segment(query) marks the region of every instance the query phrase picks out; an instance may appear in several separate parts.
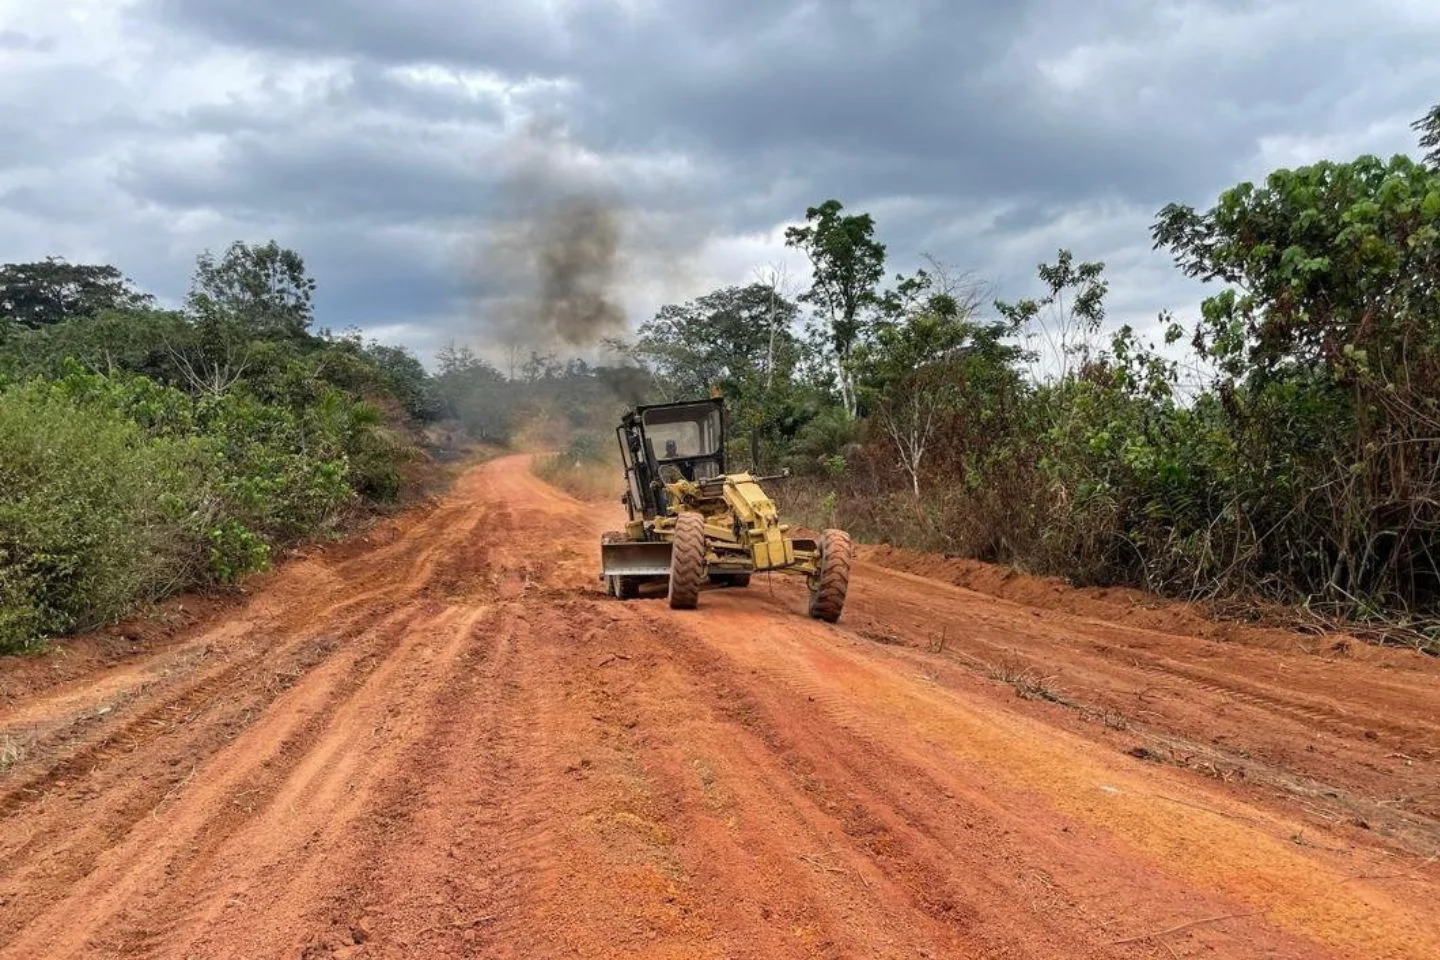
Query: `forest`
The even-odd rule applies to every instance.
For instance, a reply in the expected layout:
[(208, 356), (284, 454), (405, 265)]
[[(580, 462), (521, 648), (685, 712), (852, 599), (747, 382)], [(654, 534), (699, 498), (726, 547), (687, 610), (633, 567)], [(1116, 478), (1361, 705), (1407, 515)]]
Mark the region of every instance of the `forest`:
[(1173, 203), (1156, 212), (1150, 241), (1211, 291), (1187, 326), (1162, 310), (1144, 332), (1108, 323), (1106, 266), (1063, 249), (1037, 268), (1029, 297), (993, 300), (981, 278), (913, 250), (899, 258), (923, 267), (897, 273), (874, 218), (831, 199), (810, 208), (785, 234), (812, 272), (788, 285), (777, 275), (666, 306), (603, 349), (604, 363), (560, 356), (540, 344), (497, 364), (483, 344), (446, 346), (428, 365), (406, 348), (315, 327), (313, 279), (299, 254), (272, 241), (199, 254), (184, 305), (164, 309), (117, 267), (52, 258), (0, 266), (0, 652), (39, 649), (48, 638), (97, 627), (185, 589), (229, 589), (297, 544), (340, 535), (376, 513), (406, 505), (440, 461), (481, 443), (490, 449), (552, 441), (565, 449), (541, 466), (561, 482), (612, 469), (613, 418), (627, 404), (721, 392), (729, 402), (733, 464), (793, 471), (775, 490), (783, 509), (870, 540), (999, 563), (1088, 585), (1125, 585), (1238, 610), (1278, 604), (1321, 623), (1344, 623), (1435, 652), (1440, 642), (1440, 106), (1415, 123), (1421, 155), (1318, 162), (1225, 189), (1206, 210)]

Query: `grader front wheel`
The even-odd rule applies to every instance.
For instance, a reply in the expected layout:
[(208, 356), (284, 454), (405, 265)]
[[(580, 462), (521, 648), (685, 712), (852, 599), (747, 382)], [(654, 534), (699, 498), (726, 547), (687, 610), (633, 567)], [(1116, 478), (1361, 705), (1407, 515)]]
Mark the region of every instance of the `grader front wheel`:
[(845, 602), (853, 556), (852, 540), (844, 530), (828, 529), (822, 533), (819, 543), (818, 571), (811, 580), (809, 611), (811, 617), (833, 623), (839, 619)]
[(694, 609), (697, 605), (702, 584), (706, 581), (706, 553), (705, 522), (702, 515), (694, 513), (682, 513), (676, 517), (670, 562), (668, 593), (670, 607), (676, 609)]

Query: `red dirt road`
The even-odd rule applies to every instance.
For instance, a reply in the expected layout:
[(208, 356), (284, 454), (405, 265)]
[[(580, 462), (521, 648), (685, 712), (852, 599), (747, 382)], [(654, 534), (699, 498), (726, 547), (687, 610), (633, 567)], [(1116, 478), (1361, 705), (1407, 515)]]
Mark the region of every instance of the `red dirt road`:
[(867, 550), (839, 625), (806, 619), (801, 581), (757, 579), (748, 590), (706, 591), (697, 612), (670, 611), (662, 600), (612, 601), (595, 580), (599, 532), (616, 521), (611, 506), (583, 505), (535, 480), (522, 457), (476, 467), (434, 508), (382, 526), (364, 543), (317, 553), (265, 578), (244, 606), (147, 642), (78, 640), (61, 655), (0, 665), (0, 957), (1280, 958), (1440, 958), (1440, 663), (1407, 653), (1250, 630), (1158, 632), (1118, 605), (1068, 594), (1018, 603), (956, 587), (941, 561)]

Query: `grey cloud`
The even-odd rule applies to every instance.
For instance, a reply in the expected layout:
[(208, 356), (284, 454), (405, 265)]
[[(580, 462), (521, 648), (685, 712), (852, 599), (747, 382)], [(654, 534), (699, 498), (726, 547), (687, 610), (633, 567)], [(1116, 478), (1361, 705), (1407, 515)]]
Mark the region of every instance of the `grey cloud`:
[[(436, 0), (376, 3), (365, 0), (319, 0), (301, 5), (275, 0), (216, 0), (202, 5), (184, 0), (155, 0), (138, 14), (189, 28), (219, 42), (245, 47), (260, 47), (304, 55), (319, 53), (390, 63), (443, 63), (473, 66), (479, 64), (517, 76), (553, 75), (573, 45), (601, 43), (603, 35), (565, 29), (544, 12), (545, 6), (530, 3), (469, 5)], [(607, 19), (586, 16), (584, 26), (603, 29)]]
[[(608, 4), (558, 7), (549, 23), (537, 13), (472, 15), (452, 5), (370, 4), (341, 0), (293, 9), (279, 0), (253, 2), (169, 6), (182, 23), (226, 42), (313, 48), (377, 63), (442, 62), (483, 67), (518, 77), (538, 74), (573, 79), (580, 89), (573, 113), (583, 139), (604, 148), (673, 145), (736, 160), (753, 175), (774, 175), (788, 165), (806, 163), (847, 191), (927, 190), (1022, 192), (1045, 199), (1113, 191), (1161, 202), (1213, 179), (1216, 158), (1236, 158), (1252, 147), (1257, 134), (1323, 108), (1354, 79), (1333, 67), (1354, 39), (1343, 17), (1316, 15), (1311, 6), (1268, 5), (1278, 12), (1267, 22), (1261, 4), (1185, 5), (1123, 2), (1075, 13), (1071, 4), (911, 3), (686, 3), (637, 15)], [(1057, 36), (1085, 40), (1119, 60), (1099, 94), (1066, 97), (1047, 87), (1035, 65)], [(1255, 38), (1236, 38), (1233, 53), (1172, 42), (1194, 16), (1208, 7), (1226, 15), (1257, 18), (1253, 26), (1309, 35), (1304, 47), (1275, 38), (1258, 58), (1245, 58)], [(1425, 36), (1381, 25), (1387, 47), (1422, 53)], [(1232, 113), (1229, 122), (1202, 123), (1206, 101)], [(1145, 54), (1156, 38), (1167, 43), (1164, 61)]]
[(54, 49), (55, 43), (53, 38), (47, 37), (38, 37), (13, 29), (2, 29), (0, 33), (0, 50), (12, 52), (47, 52)]
[(327, 236), (306, 246), (298, 239), (295, 248), (315, 250), (319, 253), (307, 257), (307, 266), (317, 279), (316, 310), (321, 322), (337, 327), (352, 325), (366, 326), (401, 323), (429, 314), (456, 310), (465, 304), (463, 287), (456, 282), (454, 272), (430, 258), (421, 256), (401, 245), (363, 237), (346, 242)]
[(149, 147), (126, 158), (116, 182), (133, 196), (178, 209), (214, 206), (230, 214), (257, 219), (267, 214), (327, 221), (345, 230), (358, 225), (484, 218), (493, 208), (492, 182), (481, 165), (468, 163), (465, 157), (429, 151), (414, 143), (372, 138), (352, 130), (347, 137), (327, 137), (283, 143), (259, 136), (236, 136), (225, 140), (217, 155), (204, 164), (168, 154), (164, 147)]
[(362, 106), (429, 122), (454, 122), (472, 124), (499, 125), (505, 120), (504, 103), (498, 94), (487, 92), (462, 95), (452, 92), (444, 92), (406, 82), (390, 70), (378, 69), (361, 64), (351, 71), (344, 83), (330, 94), (326, 101), (327, 109), (342, 111)]
[(56, 43), (53, 37), (44, 37), (36, 36), (14, 29), (0, 29), (0, 50), (14, 52), (47, 53), (55, 49)]
[[(583, 113), (589, 136), (644, 140), (657, 128), (685, 138), (691, 149), (744, 159), (777, 154), (790, 164), (805, 165), (852, 195), (941, 190), (956, 194), (985, 192), (1055, 199), (1111, 193), (1137, 197), (1155, 205), (1211, 185), (1250, 151), (1261, 134), (1302, 128), (1356, 85), (1354, 70), (1335, 70), (1335, 59), (1354, 38), (1337, 28), (1301, 53), (1279, 45), (1260, 62), (1157, 61), (1138, 50), (1124, 53), (1098, 89), (1082, 89), (1069, 96), (1048, 87), (1023, 43), (989, 50), (967, 44), (967, 56), (956, 57), (947, 47), (964, 28), (966, 11), (961, 10), (894, 60), (877, 62), (864, 53), (827, 63), (756, 57), (744, 72), (717, 79), (681, 70), (675, 82), (650, 86), (632, 74), (594, 90), (594, 100)], [(1420, 40), (1412, 36), (1406, 45), (1419, 56)]]
[(39, 56), (32, 58), (17, 58), (4, 64), (5, 90), (0, 99), (0, 173), (26, 167), (50, 168), (90, 154), (132, 134), (146, 124), (130, 110), (125, 109), (113, 85), (103, 83), (95, 69)]
[[(1440, 23), (1407, 19), (1400, 7), (1226, 0), (1113, 0), (1103, 3), (864, 0), (830, 3), (793, 0), (457, 4), (439, 1), (144, 0), (128, 14), (129, 31), (154, 57), (219, 47), (245, 56), (261, 76), (323, 62), (332, 73), (299, 87), (267, 83), (247, 99), (223, 98), (141, 121), (122, 101), (72, 127), (36, 125), (33, 107), (0, 104), (0, 173), (55, 156), (104, 150), (103, 181), (164, 222), (205, 211), (215, 242), (289, 235), (319, 276), (326, 322), (474, 324), (466, 312), (489, 309), (506, 293), (504, 282), (473, 266), (494, 226), (511, 216), (516, 122), (553, 117), (573, 162), (564, 175), (621, 203), (623, 258), (681, 276), (704, 239), (768, 230), (828, 196), (876, 212), (898, 269), (922, 251), (987, 274), (1018, 295), (1060, 243), (1113, 262), (1116, 312), (1137, 316), (1195, 302), (1195, 290), (1149, 250), (1148, 223), (1155, 209), (1171, 199), (1203, 204), (1241, 175), (1254, 175), (1264, 137), (1324, 137), (1344, 150), (1376, 122), (1422, 113), (1440, 82)], [(104, 77), (71, 69), (28, 86), (43, 103), (98, 86)], [(0, 203), (41, 220), (47, 199), (31, 183), (0, 180)], [(419, 82), (416, 71), (453, 73), (455, 84)]]
[(202, 104), (174, 114), (168, 119), (175, 133), (255, 133), (271, 135), (302, 133), (316, 124), (363, 126), (386, 117), (393, 137), (397, 121), (405, 127), (444, 123), (499, 125), (504, 119), (502, 98), (493, 91), (465, 91), (438, 89), (403, 77), (393, 69), (360, 62), (348, 65), (343, 72), (301, 94), (283, 94), (271, 91), (265, 100)]

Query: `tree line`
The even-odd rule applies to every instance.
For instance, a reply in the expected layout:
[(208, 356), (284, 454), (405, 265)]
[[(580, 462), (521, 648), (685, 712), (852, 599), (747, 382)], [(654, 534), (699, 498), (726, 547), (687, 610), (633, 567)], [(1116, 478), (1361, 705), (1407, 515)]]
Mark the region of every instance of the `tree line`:
[(638, 402), (652, 387), (651, 377), (633, 364), (602, 366), (537, 351), (509, 353), (505, 372), (466, 346), (448, 345), (435, 358), (433, 373), (410, 349), (315, 326), (315, 283), (300, 254), (273, 241), (254, 245), (238, 241), (219, 253), (200, 253), (182, 306), (167, 310), (113, 265), (72, 263), (57, 257), (0, 265), (0, 652), (32, 649), (52, 636), (94, 628), (186, 588), (227, 586), (270, 566), (276, 554), (302, 542), (338, 536), (359, 519), (399, 504), (428, 477), (425, 461), (463, 455), (468, 444), (508, 444), (525, 424), (540, 421), (594, 432), (626, 398)]
[(595, 362), (510, 347), (500, 359), (451, 343), (426, 365), (408, 349), (314, 327), (314, 283), (299, 254), (272, 242), (199, 255), (185, 304), (165, 310), (114, 267), (50, 260), (0, 265), (0, 649), (23, 649), (44, 637), (97, 625), (187, 586), (232, 583), (300, 540), (333, 535), (357, 516), (401, 501), (423, 462), (469, 440), (504, 446), (535, 422), (555, 424), (573, 459), (612, 460), (614, 419), (627, 404), (723, 393), (730, 407), (730, 457), (737, 467), (795, 472), (776, 492), (784, 510), (871, 539), (1005, 563), (1087, 584), (1129, 584), (1185, 599), (1238, 598), (1296, 604), (1320, 616), (1375, 622), (1424, 646), (1440, 638), (1440, 141), (1440, 106), (1415, 123), (1423, 156), (1322, 161), (1226, 189), (1207, 210), (1174, 203), (1157, 211), (1150, 238), (1187, 275), (1216, 285), (1189, 329), (1159, 313), (1160, 347), (1129, 327), (1107, 328), (1105, 266), (1062, 249), (1037, 269), (1033, 295), (996, 301), (976, 277), (928, 257), (912, 272), (892, 273), (874, 218), (831, 199), (810, 208), (784, 239), (809, 262), (808, 278), (770, 274), (662, 308)]
[(813, 267), (808, 286), (784, 298), (773, 281), (725, 289), (665, 310), (640, 328), (630, 353), (676, 396), (719, 383), (736, 409), (733, 437), (754, 461), (782, 462), (812, 477), (780, 495), (868, 538), (1006, 563), (1088, 584), (1129, 584), (1188, 599), (1238, 598), (1295, 604), (1319, 617), (1369, 622), (1432, 651), (1440, 646), (1440, 112), (1440, 105), (1414, 124), (1423, 155), (1318, 162), (1225, 189), (1207, 210), (1174, 203), (1157, 210), (1150, 238), (1185, 275), (1216, 285), (1189, 329), (1161, 311), (1155, 323), (1163, 348), (1126, 326), (1107, 329), (1105, 266), (1063, 249), (1037, 269), (1035, 294), (1015, 301), (987, 300), (981, 283), (932, 261), (915, 273), (890, 275), (872, 217), (831, 200), (811, 208), (785, 238)]

